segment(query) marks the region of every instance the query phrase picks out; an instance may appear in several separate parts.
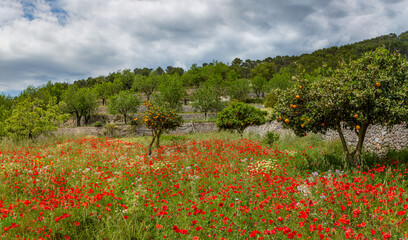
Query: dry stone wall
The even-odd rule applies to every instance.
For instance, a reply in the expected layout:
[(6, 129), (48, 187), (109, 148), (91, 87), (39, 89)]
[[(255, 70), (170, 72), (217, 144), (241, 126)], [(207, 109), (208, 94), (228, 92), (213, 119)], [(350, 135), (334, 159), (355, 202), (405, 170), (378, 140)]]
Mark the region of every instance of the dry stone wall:
[[(54, 133), (57, 135), (63, 135), (86, 136), (105, 136), (106, 129), (103, 127), (63, 127), (65, 128), (60, 128)], [(210, 122), (198, 123), (188, 122), (179, 127), (175, 130), (170, 132), (172, 134), (202, 133), (214, 132), (218, 130), (217, 126), (214, 122)], [(116, 128), (111, 136), (122, 137), (127, 137), (138, 136), (151, 135), (151, 130), (143, 126), (139, 126), (135, 128), (129, 125), (116, 125)]]
[[(391, 130), (384, 127), (372, 125), (368, 128), (365, 139), (364, 144), (366, 150), (375, 152), (380, 154), (384, 154), (390, 149), (400, 150), (408, 146), (408, 129), (406, 124), (395, 125)], [(275, 121), (259, 126), (251, 126), (245, 129), (244, 134), (250, 134), (248, 133), (259, 134), (262, 138), (269, 131), (275, 132), (281, 135), (285, 135), (287, 134), (294, 135), (294, 133), (290, 130), (283, 128), (282, 124)], [(350, 146), (356, 146), (358, 139), (354, 131), (343, 129), (344, 134), (347, 141)], [(338, 134), (337, 131), (329, 131), (324, 135), (322, 135), (322, 138), (328, 140), (333, 140), (338, 138)]]
[[(367, 131), (366, 138), (364, 144), (366, 150), (375, 152), (379, 154), (385, 153), (390, 149), (400, 150), (408, 146), (408, 129), (406, 124), (395, 125), (391, 130), (380, 126), (370, 126)], [(219, 130), (214, 122), (194, 123), (192, 120), (183, 124), (182, 126), (171, 132), (171, 134), (203, 133), (214, 132)], [(244, 134), (247, 135), (251, 133), (260, 135), (260, 137), (264, 137), (267, 132), (271, 131), (280, 134), (281, 136), (294, 134), (291, 130), (283, 128), (282, 124), (274, 121), (258, 126), (250, 126), (245, 129)], [(55, 133), (58, 135), (83, 135), (104, 136), (105, 127), (66, 127), (64, 128), (60, 128)], [(151, 134), (150, 130), (143, 126), (139, 126), (135, 129), (128, 125), (117, 125), (117, 129), (115, 131), (115, 136), (121, 137), (128, 136), (134, 136), (149, 135)], [(344, 134), (347, 141), (350, 146), (355, 146), (357, 142), (357, 136), (353, 131), (344, 129)], [(328, 131), (325, 135), (321, 135), (322, 139), (329, 140), (333, 140), (338, 138), (338, 135), (336, 131)]]

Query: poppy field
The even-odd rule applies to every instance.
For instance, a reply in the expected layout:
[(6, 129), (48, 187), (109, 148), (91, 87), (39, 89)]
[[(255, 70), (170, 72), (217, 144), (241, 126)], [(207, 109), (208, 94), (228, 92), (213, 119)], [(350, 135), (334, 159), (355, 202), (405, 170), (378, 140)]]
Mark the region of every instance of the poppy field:
[(158, 148), (151, 157), (147, 155), (147, 146), (133, 141), (101, 138), (83, 138), (63, 141), (46, 146), (22, 147), (11, 149), (0, 149), (0, 239), (226, 239), (408, 239), (408, 196), (406, 183), (408, 170), (404, 162), (389, 158), (372, 166), (367, 171), (345, 170), (309, 171), (311, 165), (320, 160), (313, 155), (324, 150), (312, 146), (299, 150), (269, 148), (256, 141), (248, 139), (230, 140), (190, 140)]

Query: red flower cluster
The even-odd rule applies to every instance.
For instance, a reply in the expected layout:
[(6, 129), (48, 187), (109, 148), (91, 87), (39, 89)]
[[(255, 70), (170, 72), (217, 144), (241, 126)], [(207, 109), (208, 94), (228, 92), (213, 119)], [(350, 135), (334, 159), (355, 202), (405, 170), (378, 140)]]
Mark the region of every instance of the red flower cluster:
[(1, 238), (16, 238), (26, 235), (29, 239), (58, 238), (77, 238), (86, 234), (85, 227), (92, 234), (102, 234), (91, 238), (112, 239), (115, 235), (107, 230), (110, 226), (133, 226), (120, 229), (128, 236), (138, 233), (151, 239), (167, 238), (174, 239), (294, 239), (389, 239), (399, 236), (407, 238), (408, 197), (406, 187), (401, 183), (408, 171), (402, 163), (390, 160), (388, 165), (379, 165), (365, 172), (339, 172), (309, 173), (303, 172), (297, 167), (303, 165), (312, 146), (303, 152), (280, 151), (262, 147), (259, 142), (244, 139), (236, 141), (215, 140), (189, 141), (172, 146), (162, 146), (156, 155), (146, 156), (146, 145), (110, 139), (83, 138), (60, 143), (56, 146), (0, 150), (1, 185), (0, 210)]

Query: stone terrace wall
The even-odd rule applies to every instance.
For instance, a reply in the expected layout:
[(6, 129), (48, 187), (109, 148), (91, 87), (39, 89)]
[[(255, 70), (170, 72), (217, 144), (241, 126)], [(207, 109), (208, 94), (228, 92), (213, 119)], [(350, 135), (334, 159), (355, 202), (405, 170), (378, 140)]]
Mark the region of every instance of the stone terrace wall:
[[(408, 127), (404, 124), (394, 126), (393, 130), (388, 130), (384, 127), (378, 126), (369, 126), (364, 144), (364, 145), (367, 150), (381, 154), (386, 152), (390, 149), (400, 150), (408, 146)], [(294, 135), (293, 131), (286, 129), (284, 129), (281, 123), (275, 122), (270, 122), (260, 126), (251, 126), (245, 129), (244, 134), (246, 135), (250, 133), (254, 134), (258, 134), (263, 138), (268, 131), (272, 131), (278, 133), (282, 136), (287, 135)], [(214, 122), (208, 122), (198, 123), (188, 122), (170, 133), (175, 134), (185, 134), (193, 132), (199, 132), (203, 133), (214, 132), (219, 130)], [(60, 128), (55, 133), (58, 135), (84, 135), (103, 136), (104, 127), (85, 127), (73, 128), (69, 127), (67, 128)], [(128, 125), (118, 125), (118, 129), (116, 131), (116, 136), (124, 137), (127, 136), (136, 136), (149, 135), (151, 134), (150, 130), (140, 125), (137, 129), (133, 129)], [(357, 142), (357, 135), (352, 131), (344, 129), (345, 138), (346, 138), (349, 145), (355, 146)], [(321, 135), (322, 139), (331, 140), (337, 139), (338, 135), (336, 131), (328, 131), (325, 135)]]
[[(185, 123), (180, 127), (175, 130), (170, 132), (172, 134), (176, 134), (199, 133), (197, 132), (203, 133), (214, 132), (218, 130), (217, 125), (213, 122), (196, 123), (188, 122), (190, 123)], [(87, 136), (89, 135), (94, 136), (104, 136), (105, 127), (66, 127), (64, 128), (60, 128), (54, 133), (57, 135), (64, 135)], [(151, 135), (151, 130), (143, 126), (140, 126), (134, 129), (129, 125), (118, 125), (115, 131), (115, 136), (120, 137), (129, 137), (136, 136)]]
[[(408, 146), (408, 129), (406, 124), (401, 124), (393, 127), (393, 129), (389, 130), (384, 127), (378, 126), (370, 126), (367, 131), (366, 137), (364, 143), (365, 148), (370, 151), (373, 151), (380, 154), (387, 152), (389, 148), (390, 149), (400, 150)], [(259, 134), (262, 138), (268, 131), (272, 131), (281, 135), (285, 135), (287, 134), (294, 135), (294, 133), (290, 130), (283, 128), (282, 124), (274, 121), (275, 122), (270, 122), (260, 126), (251, 126), (245, 129), (244, 134), (252, 133)], [(344, 134), (347, 141), (349, 145), (354, 146), (356, 145), (358, 139), (354, 131), (343, 129)], [(322, 138), (328, 140), (333, 140), (338, 138), (338, 134), (337, 131), (329, 131), (324, 135), (322, 135)]]

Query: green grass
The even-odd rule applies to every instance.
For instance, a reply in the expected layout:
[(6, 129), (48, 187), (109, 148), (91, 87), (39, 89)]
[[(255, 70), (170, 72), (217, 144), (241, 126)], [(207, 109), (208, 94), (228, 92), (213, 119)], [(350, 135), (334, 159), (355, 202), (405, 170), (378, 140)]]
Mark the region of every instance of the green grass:
[[(407, 175), (408, 151), (390, 151), (386, 157), (380, 158), (374, 154), (365, 154), (363, 158), (371, 170), (367, 172), (345, 168), (341, 143), (337, 140), (325, 141), (316, 133), (301, 138), (289, 135), (283, 136), (273, 146), (267, 146), (258, 135), (241, 136), (228, 130), (212, 133), (174, 135), (164, 134), (161, 139), (162, 148), (154, 150), (153, 156), (146, 156), (146, 146), (151, 140), (150, 136), (117, 139), (92, 137), (77, 139), (59, 136), (30, 141), (14, 142), (6, 139), (0, 143), (0, 158), (3, 174), (0, 178), (4, 184), (0, 184), (0, 209), (13, 205), (13, 210), (0, 220), (0, 236), (3, 227), (18, 226), (5, 232), (12, 240), (18, 234), (21, 239), (45, 236), (36, 231), (44, 226), (53, 230), (50, 239), (64, 239), (66, 235), (74, 239), (163, 239), (164, 235), (171, 239), (192, 239), (193, 235), (207, 240), (207, 232), (232, 239), (246, 239), (252, 230), (260, 230), (264, 239), (287, 239), (280, 229), (276, 235), (264, 235), (262, 231), (284, 226), (303, 234), (303, 238), (319, 239), (318, 233), (309, 231), (309, 225), (320, 225), (330, 229), (331, 239), (344, 239), (343, 225), (334, 225), (344, 213), (352, 223), (346, 226), (368, 237), (380, 238), (382, 230), (395, 232), (394, 239), (403, 235), (407, 222), (395, 227), (393, 221), (406, 217), (394, 214), (405, 210), (403, 204), (399, 204), (398, 194), (402, 188), (401, 199), (408, 199), (407, 188)], [(384, 221), (371, 217), (376, 208), (385, 206), (383, 201), (389, 201), (388, 209), (393, 209), (393, 214), (382, 214)], [(186, 235), (175, 232), (173, 225), (190, 232)], [(172, 218), (157, 215), (165, 207)], [(334, 204), (328, 201), (329, 197), (322, 198), (323, 193), (337, 198)], [(354, 196), (370, 202), (372, 208), (368, 209), (364, 201), (355, 201)], [(298, 217), (306, 210), (310, 212), (309, 217), (303, 220)], [(360, 216), (352, 217), (356, 209), (364, 209)], [(196, 207), (207, 213), (193, 214)], [(367, 228), (356, 227), (363, 222), (367, 222)], [(231, 227), (233, 232), (222, 230), (223, 226)], [(337, 215), (323, 214), (331, 209)], [(370, 228), (377, 230), (377, 235), (372, 236)], [(223, 217), (228, 217), (228, 226), (223, 223)], [(196, 226), (202, 226), (205, 230), (195, 231)], [(249, 230), (245, 236), (241, 235), (243, 229)], [(276, 222), (265, 224), (264, 219)], [(299, 221), (304, 221), (306, 225), (301, 227)], [(44, 219), (38, 220), (41, 215)]]

